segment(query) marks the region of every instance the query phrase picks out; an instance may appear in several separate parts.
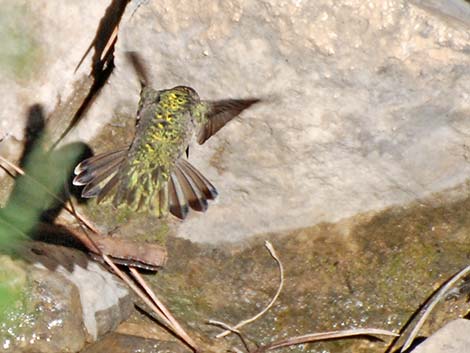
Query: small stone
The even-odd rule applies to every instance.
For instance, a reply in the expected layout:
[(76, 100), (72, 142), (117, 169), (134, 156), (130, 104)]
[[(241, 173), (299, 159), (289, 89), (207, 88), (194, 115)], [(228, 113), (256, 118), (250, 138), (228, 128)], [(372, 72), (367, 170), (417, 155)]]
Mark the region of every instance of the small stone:
[(448, 323), (410, 352), (415, 353), (468, 353), (470, 350), (470, 320), (462, 319), (458, 319)]

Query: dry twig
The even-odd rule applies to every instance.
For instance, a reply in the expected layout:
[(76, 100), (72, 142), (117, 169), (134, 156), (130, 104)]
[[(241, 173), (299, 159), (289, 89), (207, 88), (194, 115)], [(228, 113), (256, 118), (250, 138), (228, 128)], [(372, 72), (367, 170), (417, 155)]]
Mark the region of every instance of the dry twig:
[[(273, 306), (282, 290), (284, 283), (284, 271), (283, 266), (276, 253), (272, 245), (269, 241), (265, 241), (265, 246), (268, 250), (270, 254), (278, 264), (279, 269), (280, 283), (278, 289), (276, 293), (268, 305), (260, 312), (251, 318), (240, 322), (234, 326), (225, 325), (230, 328), (223, 332), (217, 335), (216, 338), (224, 337), (240, 328), (249, 323), (253, 322), (263, 315)], [(213, 322), (212, 319), (209, 323)]]
[(163, 304), (158, 298), (153, 291), (144, 280), (138, 271), (134, 268), (129, 268), (131, 273), (136, 281), (140, 284), (147, 294), (152, 300), (157, 308), (159, 312), (160, 316), (165, 318), (169, 324), (177, 334), (187, 342), (189, 343), (192, 348), (196, 349), (196, 345), (194, 342), (174, 317), (171, 313)]
[(399, 335), (390, 331), (378, 329), (369, 329), (355, 329), (317, 333), (308, 334), (301, 336), (292, 337), (272, 343), (266, 346), (259, 347), (254, 353), (262, 353), (271, 350), (279, 349), (279, 348), (308, 343), (333, 339), (357, 336), (374, 336), (378, 335), (393, 336), (397, 336)]

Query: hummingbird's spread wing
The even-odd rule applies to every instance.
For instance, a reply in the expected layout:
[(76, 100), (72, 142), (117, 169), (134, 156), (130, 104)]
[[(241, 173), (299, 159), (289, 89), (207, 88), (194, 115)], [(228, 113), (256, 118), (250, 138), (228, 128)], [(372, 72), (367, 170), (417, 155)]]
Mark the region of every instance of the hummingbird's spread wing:
[(200, 129), (198, 135), (198, 143), (202, 144), (223, 127), (228, 122), (252, 105), (260, 101), (259, 99), (253, 98), (251, 99), (232, 99), (216, 101), (208, 101), (203, 103), (207, 104), (208, 110), (206, 114), (207, 120), (205, 124)]

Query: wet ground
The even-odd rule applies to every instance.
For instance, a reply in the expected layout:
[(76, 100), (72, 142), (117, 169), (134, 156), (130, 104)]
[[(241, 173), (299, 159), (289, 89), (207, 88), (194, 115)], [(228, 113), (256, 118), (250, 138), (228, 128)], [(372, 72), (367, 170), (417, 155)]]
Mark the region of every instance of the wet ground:
[[(212, 339), (220, 330), (206, 323), (211, 319), (233, 325), (256, 314), (268, 303), (276, 291), (279, 281), (278, 266), (264, 246), (264, 240), (271, 241), (285, 268), (285, 282), (283, 291), (272, 309), (255, 322), (241, 329), (252, 347), (291, 336), (309, 333), (358, 327), (375, 327), (398, 332), (414, 312), (433, 291), (449, 277), (470, 262), (470, 198), (450, 203), (434, 197), (432, 201), (420, 202), (404, 207), (393, 207), (374, 215), (366, 214), (334, 224), (324, 224), (281, 234), (267, 234), (253, 238), (250, 243), (207, 246), (176, 238), (167, 238), (169, 257), (168, 265), (159, 274), (146, 276), (159, 295), (179, 319), (208, 351), (220, 351), (234, 347), (243, 349), (238, 338)], [(283, 351), (322, 352), (383, 352), (388, 348), (385, 342), (358, 339), (305, 345)], [(422, 331), (422, 335), (428, 335), (450, 319), (465, 315), (470, 309), (465, 296), (439, 305)], [(118, 331), (143, 337), (169, 339), (166, 334), (162, 336), (159, 327), (143, 313), (135, 312), (132, 318), (120, 326)]]

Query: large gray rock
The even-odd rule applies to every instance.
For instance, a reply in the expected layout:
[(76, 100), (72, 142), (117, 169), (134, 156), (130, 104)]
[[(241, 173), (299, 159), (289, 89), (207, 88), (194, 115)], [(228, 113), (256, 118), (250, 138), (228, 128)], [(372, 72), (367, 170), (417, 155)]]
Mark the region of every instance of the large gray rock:
[(12, 261), (9, 257), (2, 255), (0, 259), (2, 270), (8, 269), (10, 275), (19, 278), (24, 278), (22, 285), (22, 294), (13, 304), (3, 318), (0, 329), (0, 344), (4, 352), (27, 352), (50, 353), (64, 351), (76, 352), (84, 346), (87, 337), (82, 318), (83, 314), (80, 302), (80, 294), (75, 285), (56, 272), (37, 268), (20, 261)]
[[(199, 241), (235, 241), (254, 234), (306, 227), (325, 221), (335, 221), (363, 212), (403, 203), (461, 184), (469, 177), (468, 155), (470, 65), (468, 20), (459, 9), (467, 9), (464, 1), (454, 0), (438, 6), (432, 1), (280, 1), (232, 1), (195, 2), (149, 1), (129, 6), (121, 24), (116, 56), (117, 68), (101, 95), (69, 139), (90, 140), (117, 117), (133, 120), (138, 99), (139, 85), (123, 54), (127, 50), (137, 50), (147, 62), (154, 88), (165, 88), (180, 84), (191, 85), (206, 99), (254, 96), (264, 98), (265, 102), (250, 109), (204, 145), (191, 150), (190, 159), (218, 188), (220, 196), (204, 216), (194, 213), (179, 227), (178, 234)], [(49, 110), (70, 91), (74, 67), (90, 42), (105, 5), (90, 2), (23, 2), (26, 16), (35, 15), (40, 24), (31, 35), (41, 54), (34, 75), (25, 82), (14, 77), (0, 83), (3, 110), (0, 136), (10, 133), (21, 139), (21, 124), (12, 122), (23, 113), (27, 102), (43, 102)], [(77, 75), (87, 72), (90, 61), (86, 61)], [(112, 145), (122, 146), (127, 141), (116, 139)], [(17, 2), (3, 0), (12, 8)]]
[(465, 147), (468, 109), (469, 59), (465, 49), (469, 42), (468, 28), (405, 2), (355, 2), (346, 6), (329, 3), (289, 2), (269, 3), (233, 1), (229, 3), (210, 2), (201, 8), (191, 2), (175, 7), (170, 3), (149, 2), (124, 19), (118, 49), (116, 71), (103, 95), (77, 133), (80, 138), (91, 138), (90, 122), (109, 112), (134, 114), (139, 86), (121, 55), (124, 50), (138, 50), (147, 61), (155, 87), (164, 88), (179, 84), (192, 85), (205, 98), (220, 98), (232, 96), (266, 96), (266, 103), (252, 109), (204, 146), (192, 150), (191, 159), (219, 188), (221, 196), (204, 217), (194, 213), (178, 232), (197, 241), (235, 240), (252, 234), (307, 226), (323, 221), (334, 221), (362, 211), (382, 208), (393, 203), (401, 203), (464, 182), (469, 172)]

